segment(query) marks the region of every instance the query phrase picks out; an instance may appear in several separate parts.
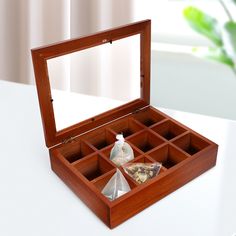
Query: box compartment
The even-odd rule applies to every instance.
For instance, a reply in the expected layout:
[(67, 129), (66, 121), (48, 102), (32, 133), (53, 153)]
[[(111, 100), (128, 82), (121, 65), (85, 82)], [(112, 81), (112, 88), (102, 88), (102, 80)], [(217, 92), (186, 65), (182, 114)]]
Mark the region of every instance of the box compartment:
[(115, 124), (111, 125), (110, 128), (112, 130), (117, 134), (123, 134), (123, 135), (125, 138), (143, 129), (143, 126), (138, 122), (135, 119), (131, 118), (125, 118)]
[(198, 136), (192, 133), (189, 133), (179, 138), (174, 141), (173, 140), (173, 144), (177, 146), (183, 150), (187, 153), (191, 155), (193, 155), (197, 153), (205, 148), (210, 145), (208, 142), (203, 139), (202, 139)]
[(61, 147), (59, 150), (61, 153), (66, 159), (68, 161), (71, 163), (72, 163), (83, 158), (84, 157), (94, 152), (95, 150), (94, 148), (89, 145), (85, 142), (81, 141), (74, 141), (74, 142), (67, 144), (64, 145), (62, 149)]
[(159, 134), (161, 136), (168, 140), (170, 140), (180, 135), (185, 132), (186, 132), (186, 129), (174, 122), (170, 120), (165, 120), (165, 121), (158, 124), (152, 127), (152, 130)]
[(148, 153), (148, 154), (151, 158), (157, 162), (163, 163), (162, 164), (163, 166), (168, 169), (174, 166), (183, 161), (190, 156), (186, 154), (177, 149), (172, 145), (171, 144), (167, 144)]
[(80, 173), (90, 181), (95, 179), (104, 174), (114, 169), (114, 165), (111, 164), (113, 163), (108, 162), (106, 158), (104, 158), (99, 154), (93, 154), (89, 156), (88, 156), (80, 161), (73, 165)]
[(152, 131), (145, 130), (141, 132), (140, 132), (134, 136), (131, 136), (133, 137), (127, 139), (131, 144), (137, 147), (140, 151), (145, 152), (149, 151), (158, 146), (164, 143), (165, 141), (161, 138), (154, 134)]
[(83, 136), (83, 140), (93, 148), (94, 148), (97, 150), (99, 150), (105, 148), (111, 144), (113, 144), (116, 140), (115, 134), (108, 129), (104, 128), (105, 129), (101, 129), (93, 131), (92, 132), (87, 134), (88, 135)]
[(147, 127), (149, 127), (160, 122), (165, 119), (167, 118), (162, 114), (153, 110), (149, 108), (146, 109), (143, 109), (143, 110), (133, 115), (134, 118), (142, 124)]

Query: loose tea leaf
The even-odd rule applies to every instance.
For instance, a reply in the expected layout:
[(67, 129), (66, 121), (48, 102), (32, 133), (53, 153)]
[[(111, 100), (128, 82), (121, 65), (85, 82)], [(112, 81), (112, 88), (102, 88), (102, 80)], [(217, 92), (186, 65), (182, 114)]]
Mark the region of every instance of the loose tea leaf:
[(141, 184), (154, 177), (157, 176), (160, 170), (161, 166), (161, 164), (156, 162), (157, 163), (130, 163), (123, 166), (124, 171), (130, 176), (137, 182)]

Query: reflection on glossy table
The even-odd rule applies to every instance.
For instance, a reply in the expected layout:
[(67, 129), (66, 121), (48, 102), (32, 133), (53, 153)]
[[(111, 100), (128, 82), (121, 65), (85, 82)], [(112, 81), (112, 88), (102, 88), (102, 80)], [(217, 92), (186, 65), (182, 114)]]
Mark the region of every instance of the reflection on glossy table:
[(36, 91), (36, 87), (32, 86), (0, 81), (0, 161), (0, 235), (5, 236), (22, 235), (26, 236), (37, 235), (43, 236), (52, 235), (97, 235), (151, 235), (170, 236), (174, 235), (183, 236), (236, 236), (236, 122), (228, 120), (166, 109), (159, 109), (215, 142), (219, 145), (217, 165), (213, 168), (127, 221), (113, 230), (108, 229), (50, 169), (49, 157), (47, 149), (44, 143), (43, 129), (41, 123)]

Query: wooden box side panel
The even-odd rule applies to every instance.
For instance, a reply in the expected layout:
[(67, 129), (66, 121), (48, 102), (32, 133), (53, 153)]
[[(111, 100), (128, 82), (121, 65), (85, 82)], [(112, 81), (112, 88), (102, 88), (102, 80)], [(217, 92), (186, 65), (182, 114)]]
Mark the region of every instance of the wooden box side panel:
[(113, 228), (140, 212), (147, 207), (171, 193), (184, 185), (206, 171), (212, 167), (216, 164), (217, 149), (218, 149), (217, 145), (213, 145), (204, 152), (200, 153), (190, 161), (187, 163), (182, 163), (176, 168), (166, 172), (160, 179), (155, 181), (151, 181), (143, 188), (138, 192), (137, 192), (113, 206), (111, 210), (110, 221), (110, 228)]
[(108, 226), (109, 226), (110, 219), (109, 210), (108, 206), (96, 195), (82, 179), (77, 176), (73, 170), (66, 161), (63, 156), (62, 156), (54, 150), (55, 151), (50, 151), (51, 168), (64, 182), (93, 212)]

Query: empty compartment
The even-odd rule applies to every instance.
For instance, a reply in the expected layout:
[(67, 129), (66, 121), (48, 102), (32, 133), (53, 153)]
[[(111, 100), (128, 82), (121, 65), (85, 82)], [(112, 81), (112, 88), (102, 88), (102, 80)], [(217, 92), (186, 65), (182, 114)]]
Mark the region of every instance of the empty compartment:
[(191, 155), (193, 155), (205, 148), (209, 145), (209, 143), (199, 137), (198, 136), (191, 133), (189, 133), (179, 138), (174, 141), (173, 140), (173, 145), (174, 144), (186, 152)]
[(110, 128), (118, 134), (123, 134), (124, 138), (125, 137), (129, 136), (139, 131), (144, 128), (140, 125), (140, 124), (131, 118), (126, 118), (110, 126)]
[[(105, 186), (112, 177), (116, 172), (115, 170), (113, 171), (112, 171), (108, 173), (102, 177), (97, 179), (93, 181), (93, 184), (97, 187), (100, 192), (102, 191)], [(126, 177), (124, 173), (122, 171), (122, 173), (127, 181), (131, 189), (135, 188), (137, 186), (133, 181)]]
[(186, 131), (184, 128), (178, 125), (172, 121), (171, 120), (167, 120), (167, 121), (161, 123), (156, 125), (157, 126), (152, 127), (153, 132), (154, 131), (163, 137), (168, 140), (170, 140), (183, 133)]
[(165, 141), (158, 137), (154, 134), (148, 131), (145, 131), (138, 133), (138, 135), (135, 135), (135, 136), (128, 139), (128, 141), (134, 145), (139, 149), (144, 152), (147, 152), (160, 145), (164, 143), (164, 142)]
[(163, 166), (168, 169), (174, 166), (189, 157), (182, 152), (170, 145), (165, 145), (155, 150), (154, 150), (148, 154), (152, 159), (158, 162), (162, 163)]
[(135, 114), (133, 114), (133, 117), (137, 120), (144, 125), (148, 127), (165, 119), (166, 117), (163, 116), (163, 115), (156, 111), (150, 108), (144, 110), (142, 110)]
[(94, 147), (99, 150), (107, 146), (108, 146), (116, 141), (116, 138), (114, 134), (108, 130), (106, 129), (101, 129), (93, 131), (88, 134), (84, 135), (83, 139), (84, 139), (90, 144)]
[(81, 141), (78, 140), (73, 142), (65, 144), (59, 149), (60, 153), (71, 163), (76, 161), (94, 152), (94, 150), (88, 145), (82, 141)]
[(83, 159), (75, 164), (74, 167), (90, 181), (100, 176), (113, 169), (115, 168), (104, 158), (98, 154), (94, 154), (96, 155), (93, 155), (84, 159)]

